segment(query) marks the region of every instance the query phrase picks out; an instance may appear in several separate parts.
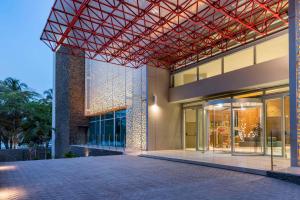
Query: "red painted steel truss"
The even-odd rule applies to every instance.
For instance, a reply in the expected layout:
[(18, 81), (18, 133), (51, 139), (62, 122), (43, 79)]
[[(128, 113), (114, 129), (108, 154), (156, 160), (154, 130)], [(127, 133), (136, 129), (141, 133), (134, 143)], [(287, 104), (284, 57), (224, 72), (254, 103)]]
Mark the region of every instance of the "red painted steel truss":
[(54, 52), (61, 46), (71, 47), (71, 53), (75, 55), (83, 55), (80, 50), (84, 50), (86, 58), (113, 63), (136, 68), (146, 64), (175, 70), (185, 65), (221, 52), (287, 27), (288, 0), (56, 0), (42, 34), (41, 38)]

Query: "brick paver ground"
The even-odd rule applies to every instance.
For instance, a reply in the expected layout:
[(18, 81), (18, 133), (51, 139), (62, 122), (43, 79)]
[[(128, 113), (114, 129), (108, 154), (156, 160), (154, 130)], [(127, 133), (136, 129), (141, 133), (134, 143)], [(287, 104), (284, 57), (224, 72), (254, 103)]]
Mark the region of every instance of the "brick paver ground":
[(183, 200), (198, 199), (205, 200), (209, 199), (214, 200), (280, 200), (300, 200), (300, 186), (278, 180), (265, 177), (223, 170), (192, 165), (132, 156), (108, 156), (106, 157), (95, 157), (41, 161), (34, 161), (7, 163), (0, 164), (0, 199), (58, 200), (98, 199), (102, 200), (107, 199), (138, 200), (159, 199), (163, 200), (174, 199)]

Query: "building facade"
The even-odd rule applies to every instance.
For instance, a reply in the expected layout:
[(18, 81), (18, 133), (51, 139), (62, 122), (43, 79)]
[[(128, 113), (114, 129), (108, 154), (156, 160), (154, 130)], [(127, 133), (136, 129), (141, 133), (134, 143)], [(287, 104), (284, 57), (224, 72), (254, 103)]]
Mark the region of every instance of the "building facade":
[[(273, 14), (270, 27), (270, 31), (241, 42), (224, 32), (220, 32), (223, 27), (215, 27), (211, 31), (223, 37), (218, 47), (213, 47), (208, 55), (200, 57), (194, 53), (189, 58), (189, 62), (183, 63), (179, 60), (171, 69), (166, 67), (157, 67), (155, 62), (150, 61), (138, 67), (124, 67), (110, 61), (114, 58), (124, 59), (115, 52), (109, 61), (101, 62), (93, 56), (84, 56), (87, 50), (78, 48), (75, 54), (71, 42), (63, 45), (56, 41), (58, 45), (55, 49), (55, 85), (54, 118), (55, 132), (53, 136), (56, 157), (61, 157), (67, 152), (70, 144), (91, 145), (101, 147), (114, 147), (127, 150), (141, 150), (145, 151), (164, 150), (187, 150), (249, 156), (256, 155), (268, 156), (272, 154), (291, 161), (291, 166), (300, 166), (299, 95), (298, 49), (299, 19), (299, 1), (278, 1), (272, 2), (283, 9), (276, 10), (270, 2), (263, 2), (249, 1), (269, 15)], [(242, 26), (249, 26), (250, 22), (236, 19), (236, 23)], [(220, 8), (219, 11), (226, 19), (232, 17)], [(244, 37), (249, 37), (257, 31), (254, 27), (250, 27), (251, 31)], [(74, 16), (85, 18), (83, 11)], [(96, 6), (87, 0), (87, 8)], [(208, 25), (202, 22), (199, 26), (207, 29)], [(182, 16), (188, 21), (195, 18), (188, 16)], [(171, 38), (163, 38), (161, 42), (155, 44), (161, 44)], [(174, 59), (168, 51), (168, 61)], [(221, 46), (225, 44), (229, 46), (224, 50)], [(136, 39), (128, 37), (127, 42)], [(114, 46), (112, 41), (105, 44)], [(284, 15), (288, 6), (288, 16)], [(207, 0), (207, 7), (212, 8)], [(121, 33), (114, 36), (121, 38)], [(266, 27), (270, 22), (264, 21)], [(162, 56), (166, 51), (160, 50)], [(200, 41), (208, 45), (206, 40)], [(177, 35), (182, 33), (177, 29)], [(128, 47), (122, 45), (122, 50)], [(132, 54), (125, 59), (131, 59)], [(104, 31), (101, 36), (106, 37)], [(238, 41), (239, 45), (232, 43)], [(158, 50), (156, 58), (160, 55)], [(103, 7), (108, 6), (103, 3)], [(137, 22), (132, 19), (132, 23)]]

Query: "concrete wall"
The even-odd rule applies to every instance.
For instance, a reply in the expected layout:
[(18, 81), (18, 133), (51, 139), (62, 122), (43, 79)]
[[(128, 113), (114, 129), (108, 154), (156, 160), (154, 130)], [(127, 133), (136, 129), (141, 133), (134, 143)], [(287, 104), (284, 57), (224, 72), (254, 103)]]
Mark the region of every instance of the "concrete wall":
[[(148, 79), (148, 146), (147, 144), (148, 150), (155, 150), (178, 149), (182, 149), (181, 128), (182, 120), (181, 122), (182, 115), (181, 104), (170, 104), (168, 101), (168, 95), (170, 79), (169, 72), (170, 71), (163, 69), (151, 67), (148, 67), (147, 75)], [(157, 96), (157, 106), (153, 106), (153, 95)]]
[(248, 89), (254, 89), (267, 87), (276, 85), (287, 84), (289, 79), (288, 61), (288, 57), (283, 57), (266, 62), (247, 67), (242, 69), (230, 72), (195, 82), (185, 85), (169, 89), (169, 98), (170, 102), (183, 102), (200, 99), (199, 98), (211, 95)]
[(75, 57), (65, 53), (68, 53), (68, 49), (64, 47), (61, 47), (55, 56), (55, 86), (54, 90), (55, 94), (55, 145), (55, 157), (63, 157), (64, 154), (69, 151), (69, 144), (86, 144), (86, 137), (88, 121), (84, 114), (84, 109), (85, 81), (85, 58)]

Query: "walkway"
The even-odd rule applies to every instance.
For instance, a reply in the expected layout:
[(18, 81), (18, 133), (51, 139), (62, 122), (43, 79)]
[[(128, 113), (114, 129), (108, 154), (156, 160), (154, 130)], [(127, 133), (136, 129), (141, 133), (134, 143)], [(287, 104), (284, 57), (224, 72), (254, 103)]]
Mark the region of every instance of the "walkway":
[[(165, 158), (178, 159), (182, 160), (193, 161), (206, 164), (207, 162), (208, 166), (224, 166), (224, 168), (240, 168), (241, 170), (236, 169), (239, 171), (244, 171), (253, 172), (259, 174), (265, 174), (266, 172), (271, 170), (271, 160), (270, 156), (241, 155), (236, 155), (232, 156), (231, 154), (225, 153), (219, 153), (207, 152), (203, 153), (198, 151), (184, 150), (164, 150), (160, 151), (145, 151), (141, 154), (151, 156)], [(294, 170), (289, 168), (290, 164), (290, 160), (280, 157), (274, 157), (273, 161), (274, 171), (282, 171), (286, 172), (287, 171), (291, 173), (300, 174), (300, 170)]]
[(300, 186), (290, 183), (266, 177), (212, 168), (140, 157), (134, 156), (122, 155), (120, 156), (88, 157), (84, 158), (65, 159), (42, 161), (34, 161), (3, 163), (0, 164), (0, 199), (7, 200), (13, 199), (44, 200), (61, 200), (70, 199), (74, 200), (83, 199), (109, 199), (113, 200), (118, 199), (122, 200), (159, 199), (165, 200), (172, 199), (176, 199), (180, 200), (184, 199), (221, 200), (254, 200), (277, 200), (281, 199), (288, 200), (299, 200), (300, 194)]

